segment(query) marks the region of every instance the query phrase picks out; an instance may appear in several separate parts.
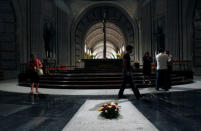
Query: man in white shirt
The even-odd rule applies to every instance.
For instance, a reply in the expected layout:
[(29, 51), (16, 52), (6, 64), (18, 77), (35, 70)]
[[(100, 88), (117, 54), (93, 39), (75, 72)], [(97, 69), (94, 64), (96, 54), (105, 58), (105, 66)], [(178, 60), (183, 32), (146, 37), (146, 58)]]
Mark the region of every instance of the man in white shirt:
[(156, 55), (157, 68), (156, 73), (156, 90), (159, 90), (159, 81), (162, 82), (164, 83), (161, 85), (163, 85), (165, 90), (168, 91), (169, 87), (168, 71), (168, 58), (167, 54), (164, 53), (164, 49), (159, 49), (159, 54)]

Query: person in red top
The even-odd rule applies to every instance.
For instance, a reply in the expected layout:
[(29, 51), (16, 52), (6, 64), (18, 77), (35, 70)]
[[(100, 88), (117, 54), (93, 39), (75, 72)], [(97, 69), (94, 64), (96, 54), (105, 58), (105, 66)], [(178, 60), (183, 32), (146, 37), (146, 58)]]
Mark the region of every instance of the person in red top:
[(32, 53), (30, 56), (29, 66), (30, 72), (30, 74), (31, 84), (32, 82), (31, 87), (31, 92), (29, 93), (33, 94), (34, 90), (33, 87), (34, 89), (34, 84), (36, 84), (36, 93), (39, 93), (38, 89), (39, 85), (39, 82), (40, 76), (38, 72), (40, 68), (41, 69), (43, 66), (39, 59), (37, 59), (35, 54)]

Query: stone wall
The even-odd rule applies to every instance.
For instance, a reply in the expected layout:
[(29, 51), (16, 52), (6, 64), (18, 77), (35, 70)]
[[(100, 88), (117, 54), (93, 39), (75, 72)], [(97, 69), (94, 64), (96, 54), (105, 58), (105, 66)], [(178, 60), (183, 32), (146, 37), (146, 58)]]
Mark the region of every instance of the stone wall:
[(13, 6), (11, 1), (9, 0), (0, 0), (0, 72), (4, 72), (2, 73), (0, 73), (2, 78), (6, 79), (9, 78), (13, 78), (16, 76), (17, 66), (17, 52), (16, 47), (17, 49), (16, 40), (16, 17), (15, 15)]
[[(193, 45), (194, 45), (194, 37), (193, 32), (195, 31), (193, 27), (194, 20), (194, 16), (195, 4), (196, 0), (191, 0), (193, 1), (187, 0), (153, 0), (147, 1), (141, 0), (138, 5), (137, 13), (138, 11), (137, 17), (139, 21), (140, 29), (140, 43), (141, 45), (140, 50), (141, 58), (145, 51), (149, 51), (150, 52), (154, 55), (155, 50), (160, 47), (158, 44), (159, 43), (157, 39), (158, 38), (160, 34), (157, 27), (162, 27), (164, 34), (164, 47), (165, 49), (170, 51), (170, 52), (173, 56), (175, 60), (190, 60), (194, 68), (194, 72), (200, 74), (197, 72), (201, 72), (200, 68), (195, 65), (195, 59), (193, 59), (193, 54), (195, 55), (196, 52)], [(197, 48), (196, 50), (200, 50), (200, 46), (199, 49)]]
[(193, 39), (194, 43), (193, 41), (193, 53), (194, 67), (194, 71), (199, 73), (201, 76), (201, 1), (199, 1), (197, 0), (195, 6), (196, 4), (194, 15), (193, 30), (194, 30)]
[[(200, 67), (195, 64), (200, 58), (199, 54), (200, 46), (194, 45), (194, 38), (195, 30), (199, 30), (199, 28), (195, 29), (193, 25), (194, 19), (195, 2), (199, 0), (113, 0), (107, 1), (101, 0), (97, 1), (91, 0), (0, 0), (0, 72), (3, 72), (3, 76), (5, 79), (12, 78), (17, 76), (17, 71), (20, 71), (21, 64), (28, 62), (30, 53), (34, 52), (41, 60), (45, 58), (44, 40), (43, 37), (44, 25), (47, 21), (54, 25), (55, 35), (55, 48), (56, 53), (55, 56), (57, 60), (57, 64), (74, 65), (75, 57), (72, 50), (75, 44), (74, 40), (76, 27), (74, 27), (79, 20), (77, 20), (82, 12), (91, 6), (97, 4), (107, 4), (107, 3), (119, 6), (127, 13), (135, 29), (134, 36), (135, 40), (134, 44), (135, 48), (135, 59), (142, 61), (142, 57), (145, 51), (149, 51), (153, 56), (158, 47), (163, 46), (172, 53), (175, 59), (188, 60), (193, 60), (195, 72), (199, 72)], [(159, 45), (157, 39), (160, 35), (158, 27), (160, 27), (164, 33), (164, 45)], [(194, 55), (198, 59), (192, 59)], [(199, 32), (195, 34), (200, 36)]]

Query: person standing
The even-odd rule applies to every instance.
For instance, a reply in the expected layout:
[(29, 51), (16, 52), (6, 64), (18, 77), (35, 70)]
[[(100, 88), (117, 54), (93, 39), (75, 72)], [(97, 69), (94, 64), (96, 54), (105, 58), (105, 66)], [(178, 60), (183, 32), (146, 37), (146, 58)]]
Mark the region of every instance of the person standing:
[(39, 59), (37, 59), (35, 54), (32, 53), (30, 56), (29, 66), (30, 72), (31, 85), (31, 89), (30, 93), (33, 94), (34, 90), (34, 84), (36, 84), (36, 93), (39, 93), (38, 86), (39, 88), (39, 80), (40, 78), (39, 71), (43, 66)]
[(169, 88), (171, 88), (171, 77), (173, 65), (173, 58), (169, 51), (166, 51), (166, 53), (168, 56), (168, 72), (169, 84)]
[(152, 62), (152, 57), (149, 56), (149, 52), (146, 52), (144, 56), (143, 57), (143, 68), (144, 82), (145, 83), (147, 77), (149, 84), (151, 84), (151, 64), (153, 61)]
[(139, 91), (135, 84), (133, 77), (133, 68), (131, 67), (130, 56), (131, 52), (132, 54), (133, 46), (129, 45), (127, 45), (126, 48), (126, 53), (123, 57), (123, 79), (121, 87), (119, 91), (118, 96), (119, 98), (123, 98), (126, 96), (123, 96), (123, 93), (125, 89), (127, 83), (128, 81), (131, 86), (132, 90), (134, 93), (137, 99), (138, 99), (142, 96)]
[(156, 89), (158, 92), (159, 88), (159, 81), (162, 82), (165, 90), (168, 91), (169, 87), (168, 71), (168, 67), (167, 66), (168, 62), (168, 58), (167, 54), (164, 53), (164, 49), (159, 49), (159, 54), (156, 55), (157, 68), (156, 71)]

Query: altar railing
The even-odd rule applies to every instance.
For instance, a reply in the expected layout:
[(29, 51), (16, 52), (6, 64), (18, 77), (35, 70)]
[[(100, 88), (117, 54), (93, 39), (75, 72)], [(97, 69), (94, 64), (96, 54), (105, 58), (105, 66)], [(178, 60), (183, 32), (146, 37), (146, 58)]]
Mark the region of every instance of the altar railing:
[[(173, 71), (192, 71), (192, 61), (190, 60), (174, 60), (173, 65)], [(49, 72), (54, 72), (64, 70), (74, 70), (74, 69), (79, 67), (75, 66), (61, 65), (47, 65), (49, 66), (44, 66), (44, 71)], [(26, 72), (28, 68), (28, 64), (26, 63), (20, 63), (19, 69), (21, 73), (25, 73)], [(155, 68), (155, 63), (152, 67), (153, 71)], [(139, 65), (139, 68), (142, 68), (143, 65)]]
[[(192, 60), (174, 60), (173, 63), (173, 71), (192, 71), (193, 65), (192, 64)], [(155, 70), (156, 68), (156, 63), (153, 63), (152, 66), (152, 70)], [(139, 68), (143, 68), (143, 65), (139, 65)]]
[(176, 71), (192, 71), (192, 66), (193, 68), (192, 64), (192, 60), (174, 60), (173, 63), (173, 70)]
[[(75, 70), (73, 69), (77, 68), (77, 66), (73, 66), (63, 65), (44, 65), (43, 69), (45, 73), (51, 72), (49, 73), (53, 72), (62, 71), (71, 70)], [(26, 63), (20, 63), (19, 69), (20, 73), (26, 73), (28, 69), (28, 64)]]

